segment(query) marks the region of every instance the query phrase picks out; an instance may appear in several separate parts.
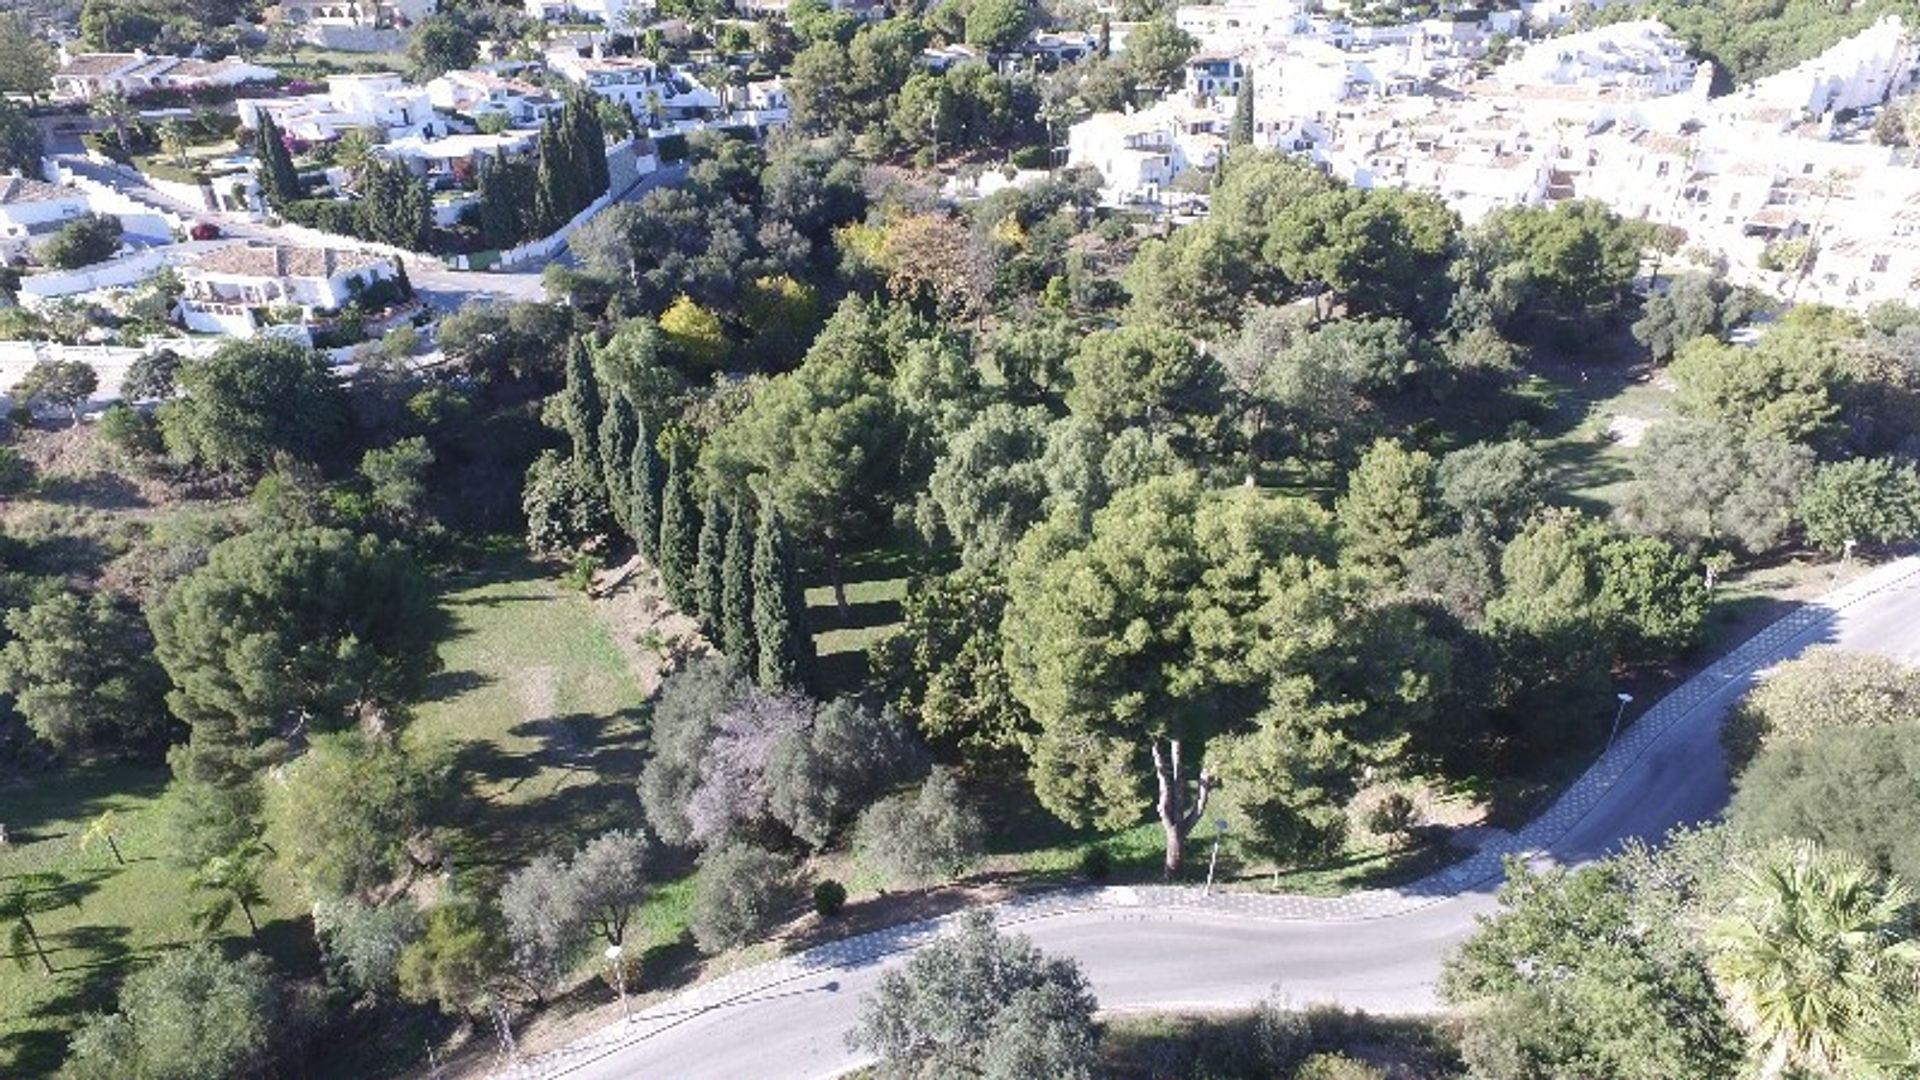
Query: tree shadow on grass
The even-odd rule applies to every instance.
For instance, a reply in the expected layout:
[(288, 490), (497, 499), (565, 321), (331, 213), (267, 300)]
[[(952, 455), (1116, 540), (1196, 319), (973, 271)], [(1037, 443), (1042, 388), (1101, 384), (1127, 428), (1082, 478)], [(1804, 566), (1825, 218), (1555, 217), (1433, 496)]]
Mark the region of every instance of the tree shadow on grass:
[(634, 826), (640, 821), (636, 783), (642, 755), (640, 732), (595, 742), (589, 733), (615, 718), (574, 715), (522, 723), (513, 733), (538, 737), (544, 745), (528, 753), (509, 753), (491, 742), (462, 745), (455, 757), (456, 773), (466, 779), (469, 797), (457, 822), (456, 855), (463, 865), (510, 867), (542, 853), (568, 852), (579, 843), (610, 828)]
[(450, 701), (470, 692), (489, 686), (498, 681), (485, 673), (469, 670), (443, 670), (436, 673), (427, 680), (422, 695), (422, 701)]
[(864, 650), (853, 649), (820, 655), (814, 661), (811, 681), (812, 687), (819, 697), (826, 699), (842, 694), (857, 692), (864, 684), (867, 677), (867, 657)]
[(824, 607), (810, 608), (808, 622), (811, 630), (815, 635), (834, 630), (866, 629), (890, 625), (900, 622), (903, 616), (902, 605), (899, 599), (850, 603), (844, 614), (830, 602)]
[(150, 505), (136, 486), (123, 477), (108, 473), (93, 473), (83, 476), (58, 477), (43, 481), (34, 494), (43, 501), (107, 511), (145, 508)]
[[(65, 832), (45, 831), (50, 823), (85, 821), (108, 809), (124, 808), (130, 801), (155, 798), (166, 786), (169, 774), (165, 767), (98, 766), (47, 773), (19, 786), (0, 785), (0, 822), (6, 825), (11, 845), (17, 846), (61, 838)], [(0, 857), (8, 850), (0, 847)]]

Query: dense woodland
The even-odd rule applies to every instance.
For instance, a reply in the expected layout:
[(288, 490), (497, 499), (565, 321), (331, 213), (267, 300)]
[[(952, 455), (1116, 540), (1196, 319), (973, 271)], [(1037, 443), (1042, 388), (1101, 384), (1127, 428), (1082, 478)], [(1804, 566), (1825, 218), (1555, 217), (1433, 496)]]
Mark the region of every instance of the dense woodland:
[[(169, 778), (146, 854), (163, 860), (207, 944), (169, 951), (92, 991), (73, 1039), (31, 1059), (72, 1077), (317, 1076), (313, 1047), (351, 1041), (405, 1065), (425, 1039), (517, 1021), (593, 989), (605, 946), (644, 943), (647, 906), (672, 892), (693, 950), (715, 957), (847, 916), (882, 890), (915, 892), (964, 878), (1036, 808), (1089, 844), (1065, 876), (1187, 880), (1200, 823), (1229, 820), (1242, 887), (1420, 831), (1409, 789), (1551, 789), (1605, 742), (1621, 685), (1652, 686), (1701, 659), (1726, 577), (1800, 556), (1874, 556), (1920, 536), (1920, 309), (1775, 309), (1592, 201), (1499, 211), (1469, 228), (1435, 198), (1349, 188), (1294, 160), (1238, 147), (1211, 179), (1211, 215), (1185, 227), (1096, 209), (1093, 178), (1070, 171), (955, 207), (910, 166), (1026, 155), (1073, 115), (1175, 82), (1189, 45), (1163, 20), (1136, 31), (1127, 51), (1054, 79), (913, 66), (929, 40), (1009, 41), (1034, 13), (983, 0), (867, 26), (801, 3), (786, 38), (798, 130), (763, 144), (711, 134), (689, 139), (687, 182), (608, 209), (572, 238), (579, 265), (548, 270), (548, 303), (470, 303), (436, 328), (447, 365), (418, 371), (413, 331), (395, 332), (343, 383), (318, 354), (277, 342), (232, 343), (203, 361), (155, 353), (129, 373), (127, 397), (84, 431), (115, 491), (158, 489), (198, 511), (102, 532), (107, 510), (12, 518), (0, 543), (0, 748), (8, 775), (56, 782), (164, 760)], [(1727, 735), (1740, 780), (1728, 824), (1574, 873), (1514, 873), (1499, 914), (1450, 965), (1444, 989), (1457, 1014), (1424, 1052), (1431, 1076), (1916, 1076), (1909, 804), (1920, 705), (1909, 669), (1817, 653), (1749, 699)], [(411, 735), (452, 639), (451, 581), (510, 553), (591, 594), (653, 590), (698, 632), (637, 716), (644, 747), (594, 814), (528, 845), (477, 833), (472, 751)], [(900, 1075), (1088, 1076), (1101, 1038), (1079, 973), (978, 926), (887, 984), (857, 1038)], [(1591, 380), (1671, 385), (1674, 414), (1651, 426), (1607, 500), (1570, 489), (1553, 454), (1556, 399)], [(495, 176), (498, 239), (545, 229), (606, 187), (580, 166), (605, 139), (594, 110), (569, 109), (530, 175)], [(1358, 1078), (1340, 1022), (1268, 1014), (1190, 1073)], [(1677, 24), (1738, 75), (1777, 68), (1856, 16), (1786, 7), (1763, 18)], [(93, 879), (40, 871), (0, 879), (0, 911), (25, 978), (54, 978), (62, 959), (39, 928), (84, 899)], [(909, 568), (898, 624), (862, 654), (823, 656), (819, 641), (866, 618), (854, 570), (880, 559)], [(93, 1), (79, 26), (106, 45), (138, 30), (183, 35), (234, 14)], [(81, 500), (36, 455), (43, 436), (19, 416), (0, 455), (0, 487), (63, 507)], [(395, 243), (419, 239), (424, 206), (398, 183), (358, 223)], [(89, 373), (43, 365), (24, 397), (78, 413)], [(111, 810), (86, 829), (92, 859), (125, 865)], [(302, 183), (263, 135), (276, 201), (296, 205)], [(921, 1037), (965, 993), (975, 1026)], [(1130, 863), (1118, 838), (1145, 825), (1153, 850)], [(634, 948), (632, 984), (657, 975), (659, 955)], [(507, 16), (469, 4), (448, 15), (476, 27)], [(295, 918), (259, 918), (288, 895)], [(1650, 261), (1670, 272), (1643, 296)]]

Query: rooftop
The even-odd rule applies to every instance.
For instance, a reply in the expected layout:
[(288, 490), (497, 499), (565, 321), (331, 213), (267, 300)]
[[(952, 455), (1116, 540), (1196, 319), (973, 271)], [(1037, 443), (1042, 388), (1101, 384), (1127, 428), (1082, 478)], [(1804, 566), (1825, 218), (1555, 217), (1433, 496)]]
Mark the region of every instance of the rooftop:
[(116, 72), (136, 62), (146, 59), (145, 54), (127, 53), (82, 53), (71, 56), (68, 62), (56, 74), (60, 76), (83, 77), (98, 77)]
[(189, 269), (199, 272), (263, 278), (328, 278), (380, 265), (390, 265), (388, 258), (363, 252), (330, 248), (299, 248), (275, 245), (269, 246), (233, 245), (207, 253), (189, 264)]
[(0, 175), (0, 205), (13, 205), (71, 199), (85, 199), (82, 195), (72, 189), (62, 187), (31, 178), (7, 175)]

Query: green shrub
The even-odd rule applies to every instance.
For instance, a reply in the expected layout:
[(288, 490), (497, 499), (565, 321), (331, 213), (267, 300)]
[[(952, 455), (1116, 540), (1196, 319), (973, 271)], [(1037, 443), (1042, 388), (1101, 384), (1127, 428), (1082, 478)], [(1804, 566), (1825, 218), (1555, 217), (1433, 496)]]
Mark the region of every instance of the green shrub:
[(1090, 881), (1100, 882), (1106, 880), (1111, 876), (1112, 862), (1111, 855), (1107, 848), (1101, 845), (1096, 845), (1083, 850), (1079, 860), (1079, 873)]
[(815, 912), (823, 917), (833, 917), (842, 911), (847, 900), (847, 892), (844, 885), (835, 880), (827, 879), (816, 884), (813, 890), (812, 901)]

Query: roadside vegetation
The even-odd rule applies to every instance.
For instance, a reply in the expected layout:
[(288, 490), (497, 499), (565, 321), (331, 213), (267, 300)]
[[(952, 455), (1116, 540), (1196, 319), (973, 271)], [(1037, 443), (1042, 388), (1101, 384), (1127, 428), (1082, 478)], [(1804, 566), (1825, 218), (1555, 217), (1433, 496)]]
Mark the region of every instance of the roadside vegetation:
[[(438, 320), (439, 366), (415, 370), (408, 330), (342, 380), (320, 353), (262, 337), (192, 360), (156, 352), (128, 374), (129, 400), (83, 421), (92, 370), (49, 362), (28, 373), (0, 448), (0, 912), (15, 965), (0, 986), (0, 1074), (251, 1077), (391, 1074), (445, 1051), (480, 1059), (503, 1027), (543, 1046), (627, 988), (645, 998), (784, 951), (1042, 886), (1216, 878), (1220, 888), (1331, 893), (1413, 880), (1535, 812), (1604, 746), (1625, 690), (1641, 705), (1795, 600), (1920, 538), (1920, 309), (1768, 308), (1703, 264), (1643, 282), (1663, 238), (1589, 200), (1501, 210), (1469, 227), (1434, 197), (1343, 185), (1304, 163), (1237, 143), (1209, 178), (1210, 216), (1182, 227), (1097, 206), (1097, 177), (1041, 167), (1063, 121), (1176, 85), (1193, 44), (1155, 7), (1119, 51), (1052, 78), (914, 62), (926, 43), (1016, 41), (1039, 13), (995, 0), (872, 23), (796, 0), (790, 25), (742, 45), (789, 76), (794, 128), (763, 143), (707, 132), (685, 139), (686, 182), (607, 209), (573, 235), (541, 302), (474, 301)], [(1101, 1022), (1082, 974), (977, 920), (884, 982), (857, 1037), (891, 1075), (1078, 1076), (1143, 1067), (1148, 1075), (1735, 1077), (1911, 1076), (1917, 1019), (1906, 810), (1917, 765), (1910, 670), (1821, 653), (1784, 669), (1745, 704), (1731, 735), (1739, 787), (1726, 825), (1573, 873), (1515, 871), (1494, 917), (1448, 967), (1453, 1019), (1434, 1028), (1323, 1013)], [(504, 244), (563, 221), (601, 192), (607, 120), (578, 97), (549, 126), (531, 175), (492, 174), (479, 232)], [(371, 166), (360, 202), (318, 201), (270, 123), (258, 141), (271, 199), (404, 244), (429, 240), (419, 185)], [(101, 46), (216, 38), (237, 10), (89, 0), (78, 29)], [(405, 58), (417, 75), (472, 62), (480, 39), (529, 31), (510, 11), (468, 4), (426, 21)], [(947, 173), (1030, 164), (1024, 183), (957, 205), (941, 195)], [(87, 310), (3, 311), (6, 326), (78, 340), (103, 321)], [(200, 136), (139, 129), (112, 141), (191, 170)], [(34, 147), (17, 109), (0, 105), (0, 166)], [(114, 321), (133, 333), (170, 299), (164, 282)], [(86, 221), (59, 242), (84, 254), (114, 240)], [(624, 48), (663, 56), (680, 47), (628, 28)]]

